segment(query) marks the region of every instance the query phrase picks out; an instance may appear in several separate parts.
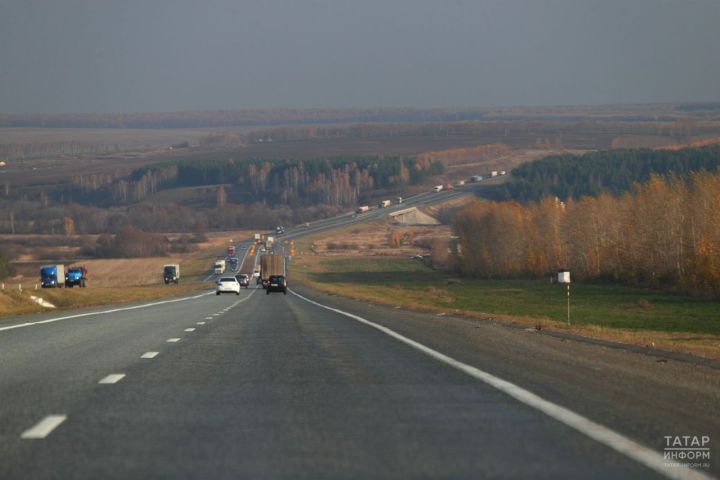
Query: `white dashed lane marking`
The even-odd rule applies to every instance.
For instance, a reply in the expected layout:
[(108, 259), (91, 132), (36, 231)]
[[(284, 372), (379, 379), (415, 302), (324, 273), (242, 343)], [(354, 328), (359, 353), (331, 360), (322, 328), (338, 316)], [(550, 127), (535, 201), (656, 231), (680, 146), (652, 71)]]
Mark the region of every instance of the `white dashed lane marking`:
[(203, 321), (199, 321), (195, 323), (198, 325), (204, 325), (207, 323)]
[(151, 359), (156, 357), (159, 353), (160, 352), (145, 352), (141, 357), (141, 358), (146, 359)]
[(102, 379), (97, 383), (102, 384), (113, 384), (117, 383), (123, 379), (124, 377), (125, 379), (126, 374), (110, 374)]
[(170, 338), (165, 342), (170, 343), (176, 343), (180, 341), (182, 339), (178, 338)]
[(31, 428), (25, 431), (21, 435), (21, 439), (41, 439), (45, 438), (54, 430), (67, 419), (67, 415), (49, 415), (42, 420), (37, 424)]
[(185, 332), (194, 332), (196, 329), (192, 327), (184, 329)]

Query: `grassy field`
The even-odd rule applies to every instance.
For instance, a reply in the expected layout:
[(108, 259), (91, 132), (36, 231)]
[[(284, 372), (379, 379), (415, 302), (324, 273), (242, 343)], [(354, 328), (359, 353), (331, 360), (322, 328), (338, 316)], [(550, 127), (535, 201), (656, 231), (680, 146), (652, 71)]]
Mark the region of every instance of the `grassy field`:
[(297, 258), (293, 263), (290, 279), (330, 293), (396, 306), (478, 317), (526, 324), (530, 327), (562, 330), (580, 334), (713, 356), (720, 356), (720, 302), (697, 299), (634, 288), (612, 285), (573, 284), (571, 292), (571, 326), (567, 326), (567, 300), (565, 287), (538, 280), (478, 280), (460, 279), (432, 270), (419, 261), (406, 258), (327, 258), (306, 256)]
[[(87, 288), (35, 289), (38, 282), (37, 274), (39, 262), (34, 262), (31, 267), (19, 268), (26, 275), (3, 282), (6, 289), (0, 291), (0, 324), (3, 317), (57, 310), (64, 310), (109, 304), (118, 304), (152, 300), (186, 294), (194, 291), (213, 288), (212, 282), (202, 282), (209, 272), (215, 259), (224, 254), (230, 238), (239, 240), (250, 236), (250, 232), (235, 231), (231, 232), (219, 232), (208, 235), (208, 241), (202, 244), (200, 249), (194, 252), (166, 257), (150, 258), (88, 260), (77, 262), (88, 267), (90, 274)], [(179, 285), (164, 285), (161, 277), (162, 265), (168, 263), (181, 263), (181, 281)], [(55, 309), (43, 307), (31, 299), (31, 296), (39, 297), (55, 306)], [(22, 291), (17, 287), (22, 284)]]
[(201, 289), (206, 289), (210, 286), (199, 283), (190, 283), (186, 284), (166, 286), (162, 285), (137, 287), (117, 288), (103, 287), (89, 288), (26, 290), (21, 292), (15, 289), (0, 291), (0, 324), (3, 316), (46, 312), (52, 310), (41, 306), (29, 297), (34, 296), (39, 297), (55, 306), (57, 310), (63, 310), (110, 304), (118, 304), (150, 300), (186, 294)]

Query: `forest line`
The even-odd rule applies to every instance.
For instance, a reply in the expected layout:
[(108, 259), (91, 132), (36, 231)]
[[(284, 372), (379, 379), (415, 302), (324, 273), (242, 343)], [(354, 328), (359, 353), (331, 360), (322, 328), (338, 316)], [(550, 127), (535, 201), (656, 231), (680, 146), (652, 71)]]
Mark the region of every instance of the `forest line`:
[(699, 171), (683, 177), (674, 174), (664, 177), (653, 175), (646, 183), (635, 183), (630, 192), (617, 196), (606, 192), (594, 197), (585, 196), (577, 200), (570, 198), (564, 202), (551, 195), (525, 205), (514, 201), (494, 202), (474, 201), (460, 210), (454, 221), (454, 230), (458, 236), (462, 259), (458, 264), (461, 273), (470, 276), (489, 278), (538, 278), (564, 268), (569, 269), (575, 280), (609, 280), (627, 284), (666, 288), (688, 294), (716, 297), (720, 295), (720, 172)]

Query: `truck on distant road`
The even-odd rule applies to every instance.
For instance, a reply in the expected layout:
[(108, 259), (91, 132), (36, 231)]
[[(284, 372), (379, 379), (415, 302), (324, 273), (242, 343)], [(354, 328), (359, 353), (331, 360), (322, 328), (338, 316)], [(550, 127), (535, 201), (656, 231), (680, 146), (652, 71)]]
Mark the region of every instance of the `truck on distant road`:
[(267, 288), (271, 276), (278, 275), (285, 275), (285, 266), (284, 257), (279, 255), (272, 255), (262, 255), (260, 259), (260, 277), (262, 282), (263, 288)]
[(356, 209), (356, 213), (360, 214), (365, 213), (369, 211), (369, 206), (365, 205), (367, 206), (361, 206)]
[(87, 273), (87, 269), (83, 266), (72, 266), (69, 267), (65, 276), (65, 283), (66, 287), (71, 288), (78, 285), (81, 289), (86, 287), (86, 282), (88, 277)]
[(46, 265), (41, 267), (40, 271), (41, 283), (42, 288), (62, 288), (65, 284), (65, 265)]
[(219, 275), (224, 273), (225, 271), (226, 265), (226, 261), (223, 259), (216, 260), (216, 261), (214, 265), (214, 273)]
[(234, 245), (230, 245), (227, 249), (227, 255), (228, 257), (232, 257), (236, 256), (236, 248)]
[(163, 266), (163, 275), (164, 283), (167, 284), (173, 283), (178, 284), (180, 277), (180, 269), (179, 264), (167, 264)]
[(379, 208), (385, 208), (390, 206), (391, 205), (391, 201), (389, 200), (382, 200), (378, 205)]
[(434, 193), (435, 192), (439, 192), (443, 190), (443, 185), (438, 185), (433, 188)]
[(233, 272), (237, 270), (238, 269), (238, 265), (239, 259), (235, 256), (231, 256), (227, 258), (226, 268)]

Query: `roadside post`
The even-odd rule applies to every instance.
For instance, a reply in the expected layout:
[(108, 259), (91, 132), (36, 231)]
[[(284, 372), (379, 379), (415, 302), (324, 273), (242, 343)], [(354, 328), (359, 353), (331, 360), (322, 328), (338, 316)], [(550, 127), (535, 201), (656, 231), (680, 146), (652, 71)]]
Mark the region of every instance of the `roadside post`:
[(570, 318), (570, 272), (567, 270), (559, 270), (557, 280), (558, 278), (558, 283), (565, 284), (566, 288), (567, 306), (567, 323), (568, 327), (571, 323)]

